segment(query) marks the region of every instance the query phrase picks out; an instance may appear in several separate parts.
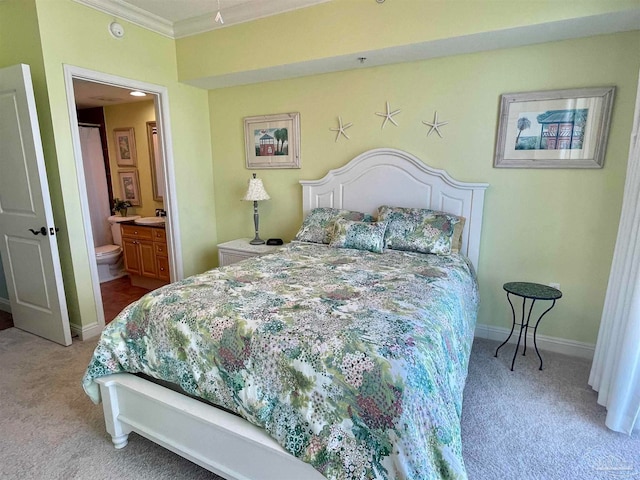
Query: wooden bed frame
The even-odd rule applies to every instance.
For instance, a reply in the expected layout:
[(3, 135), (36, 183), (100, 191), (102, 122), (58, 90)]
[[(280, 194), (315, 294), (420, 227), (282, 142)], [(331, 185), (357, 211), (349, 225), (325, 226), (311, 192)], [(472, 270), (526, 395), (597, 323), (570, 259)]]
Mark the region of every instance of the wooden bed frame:
[[(320, 480), (325, 478), (309, 465), (290, 455), (263, 430), (236, 416), (133, 375), (122, 373), (96, 379), (100, 387), (106, 426), (116, 448), (122, 448), (127, 444), (129, 432), (135, 432), (209, 470), (227, 479), (248, 480)], [(454, 180), (444, 171), (430, 168), (413, 155), (394, 149), (375, 149), (360, 155), (341, 168), (331, 171), (322, 179), (315, 181), (302, 181), (304, 215), (316, 207), (335, 207), (374, 213), (380, 205), (431, 208), (463, 216), (467, 219), (463, 233), (462, 252), (469, 257), (477, 270), (482, 222), (485, 183), (465, 183)]]

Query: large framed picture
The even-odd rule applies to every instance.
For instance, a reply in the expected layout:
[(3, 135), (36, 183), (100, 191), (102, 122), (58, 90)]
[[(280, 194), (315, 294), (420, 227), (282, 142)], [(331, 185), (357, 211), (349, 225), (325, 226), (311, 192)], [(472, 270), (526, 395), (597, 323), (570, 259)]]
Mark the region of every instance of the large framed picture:
[(131, 204), (131, 206), (141, 206), (140, 192), (138, 172), (137, 170), (121, 170), (118, 172), (121, 190), (123, 198)]
[(136, 166), (137, 162), (134, 128), (132, 126), (127, 128), (120, 128), (114, 129), (114, 133), (116, 156), (118, 166), (132, 167)]
[(244, 118), (244, 127), (246, 162), (246, 168), (251, 169), (289, 168), (300, 168), (300, 114), (296, 112), (280, 114), (248, 117)]
[(505, 94), (501, 96), (500, 114), (494, 163), (494, 167), (505, 168), (603, 168), (615, 87), (603, 87)]

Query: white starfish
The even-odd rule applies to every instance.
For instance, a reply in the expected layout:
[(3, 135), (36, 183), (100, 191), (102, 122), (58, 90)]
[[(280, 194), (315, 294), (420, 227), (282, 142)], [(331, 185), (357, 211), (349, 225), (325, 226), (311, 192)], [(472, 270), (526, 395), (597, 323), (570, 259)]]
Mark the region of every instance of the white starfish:
[(351, 138), (346, 134), (345, 130), (349, 128), (353, 125), (352, 122), (346, 123), (348, 124), (343, 125), (342, 120), (343, 119), (339, 116), (338, 118), (339, 122), (339, 127), (337, 128), (330, 128), (331, 131), (335, 131), (337, 132), (335, 142), (337, 142), (340, 136), (341, 135), (342, 135), (347, 139)]
[(446, 125), (450, 122), (447, 121), (441, 122), (438, 121), (438, 112), (436, 111), (434, 115), (434, 119), (433, 122), (429, 122), (423, 121), (421, 122), (426, 125), (431, 127), (427, 134), (428, 137), (434, 129), (441, 139), (443, 136), (440, 131), (439, 127)]
[(402, 110), (398, 109), (394, 111), (390, 111), (390, 109), (389, 102), (386, 102), (386, 113), (380, 112), (375, 112), (375, 114), (379, 116), (385, 117), (385, 118), (382, 124), (381, 129), (383, 129), (388, 121), (391, 121), (394, 125), (398, 126), (398, 125), (394, 120), (392, 117), (397, 114)]

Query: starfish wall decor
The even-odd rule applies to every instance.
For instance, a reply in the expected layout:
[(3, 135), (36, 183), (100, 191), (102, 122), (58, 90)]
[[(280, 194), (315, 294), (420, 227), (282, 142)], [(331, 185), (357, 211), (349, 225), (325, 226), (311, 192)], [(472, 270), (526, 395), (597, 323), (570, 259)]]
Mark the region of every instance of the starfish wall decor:
[(438, 113), (439, 112), (435, 111), (434, 118), (433, 122), (430, 122), (422, 121), (422, 123), (430, 127), (431, 127), (427, 133), (427, 137), (435, 130), (437, 134), (438, 134), (440, 138), (444, 138), (440, 131), (439, 127), (441, 127), (448, 124), (450, 122), (446, 121), (441, 121), (443, 122), (438, 121)]
[(351, 127), (353, 124), (352, 122), (346, 123), (348, 124), (343, 124), (341, 116), (339, 116), (338, 119), (339, 123), (339, 127), (337, 128), (330, 128), (329, 130), (337, 132), (335, 140), (335, 142), (337, 142), (340, 136), (341, 135), (343, 135), (348, 141), (350, 137), (346, 134), (345, 130)]
[(381, 129), (383, 129), (388, 121), (389, 121), (395, 125), (398, 126), (398, 124), (394, 121), (393, 116), (398, 114), (402, 110), (398, 109), (394, 111), (390, 111), (390, 108), (388, 100), (386, 103), (386, 113), (382, 112), (375, 112), (376, 115), (380, 116), (385, 118), (382, 124)]

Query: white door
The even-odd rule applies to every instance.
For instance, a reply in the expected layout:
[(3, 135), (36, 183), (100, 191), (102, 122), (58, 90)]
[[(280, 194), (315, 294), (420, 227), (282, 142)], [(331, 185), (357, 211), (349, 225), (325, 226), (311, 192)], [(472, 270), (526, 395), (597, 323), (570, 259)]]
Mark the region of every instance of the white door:
[(0, 69), (0, 250), (9, 294), (14, 326), (64, 345), (71, 345), (71, 338), (67, 307), (63, 287), (59, 256), (36, 109), (29, 66), (24, 64)]

